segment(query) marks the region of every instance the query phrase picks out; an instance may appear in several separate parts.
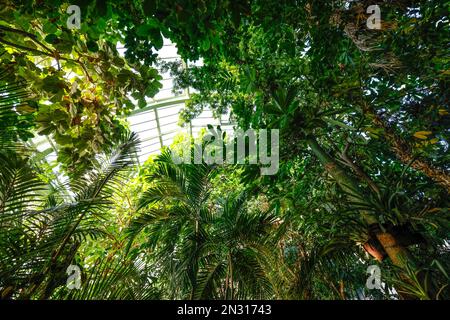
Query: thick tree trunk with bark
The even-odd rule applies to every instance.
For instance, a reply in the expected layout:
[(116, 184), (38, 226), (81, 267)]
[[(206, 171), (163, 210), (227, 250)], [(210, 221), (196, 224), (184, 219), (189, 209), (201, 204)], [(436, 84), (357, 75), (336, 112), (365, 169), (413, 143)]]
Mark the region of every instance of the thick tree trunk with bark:
[(384, 130), (384, 137), (391, 147), (397, 158), (403, 163), (407, 165), (411, 165), (411, 167), (421, 172), (445, 188), (450, 194), (450, 175), (445, 170), (436, 167), (426, 161), (426, 160), (414, 157), (410, 144), (397, 134), (393, 128), (388, 125), (372, 110), (368, 106), (364, 107), (364, 111), (372, 120), (375, 125)]

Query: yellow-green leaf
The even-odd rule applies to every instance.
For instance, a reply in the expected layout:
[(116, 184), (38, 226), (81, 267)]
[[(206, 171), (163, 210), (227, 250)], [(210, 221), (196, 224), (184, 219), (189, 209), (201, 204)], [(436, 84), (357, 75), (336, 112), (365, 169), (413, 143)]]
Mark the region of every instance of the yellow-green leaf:
[(414, 132), (414, 137), (421, 139), (425, 139), (429, 138), (427, 136), (432, 134), (432, 132), (430, 131), (419, 131), (415, 133)]
[(436, 144), (439, 140), (439, 138), (434, 138), (429, 141), (431, 144)]

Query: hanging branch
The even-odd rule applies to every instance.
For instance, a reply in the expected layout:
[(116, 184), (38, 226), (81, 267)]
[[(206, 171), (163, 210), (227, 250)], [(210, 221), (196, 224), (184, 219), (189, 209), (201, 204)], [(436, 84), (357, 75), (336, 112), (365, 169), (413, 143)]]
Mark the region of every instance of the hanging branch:
[(57, 50), (52, 50), (38, 40), (36, 36), (32, 34), (25, 31), (11, 28), (3, 26), (0, 26), (0, 31), (2, 30), (19, 34), (23, 35), (29, 38), (36, 43), (48, 51), (48, 52), (14, 43), (11, 42), (4, 39), (0, 32), (0, 42), (12, 47), (23, 50), (36, 53), (45, 56), (53, 58), (57, 61), (59, 71), (61, 68), (59, 60), (77, 63), (82, 69), (89, 81), (93, 83), (93, 81), (86, 68), (84, 64), (78, 58), (77, 60), (69, 58), (62, 57)]

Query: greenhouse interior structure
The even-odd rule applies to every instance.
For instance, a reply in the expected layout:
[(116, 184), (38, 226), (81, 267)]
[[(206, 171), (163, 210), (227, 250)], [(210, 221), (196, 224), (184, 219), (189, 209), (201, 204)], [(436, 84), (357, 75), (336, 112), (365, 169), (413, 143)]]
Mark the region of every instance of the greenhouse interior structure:
[(450, 215), (448, 210), (450, 186), (449, 142), (450, 138), (450, 2), (434, 0), (369, 1), (343, 0), (142, 0), (0, 0), (0, 300), (450, 300)]

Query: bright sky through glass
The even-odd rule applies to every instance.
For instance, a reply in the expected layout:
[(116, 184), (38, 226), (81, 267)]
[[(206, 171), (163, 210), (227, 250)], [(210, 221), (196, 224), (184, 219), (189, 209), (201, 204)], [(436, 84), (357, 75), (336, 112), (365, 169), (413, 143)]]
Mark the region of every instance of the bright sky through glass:
[[(138, 134), (141, 142), (139, 157), (140, 164), (144, 161), (151, 155), (159, 153), (162, 146), (170, 146), (175, 136), (180, 132), (191, 133), (195, 138), (202, 128), (206, 128), (208, 124), (215, 125), (225, 125), (224, 130), (228, 130), (232, 127), (225, 122), (229, 122), (225, 114), (220, 121), (213, 118), (211, 110), (205, 110), (196, 119), (192, 120), (191, 124), (184, 127), (178, 126), (179, 113), (185, 105), (185, 101), (189, 99), (189, 93), (187, 89), (181, 92), (174, 92), (173, 79), (169, 72), (161, 73), (163, 78), (160, 82), (164, 85), (157, 95), (151, 99), (148, 99), (148, 105), (143, 111), (139, 111), (128, 118), (132, 130)], [(166, 62), (171, 61), (182, 61), (177, 52), (176, 45), (172, 43), (167, 39), (164, 39), (164, 46), (158, 53), (158, 58)]]

